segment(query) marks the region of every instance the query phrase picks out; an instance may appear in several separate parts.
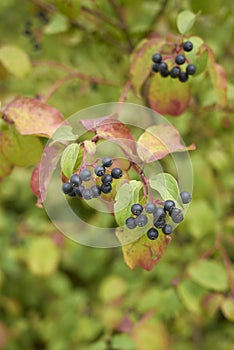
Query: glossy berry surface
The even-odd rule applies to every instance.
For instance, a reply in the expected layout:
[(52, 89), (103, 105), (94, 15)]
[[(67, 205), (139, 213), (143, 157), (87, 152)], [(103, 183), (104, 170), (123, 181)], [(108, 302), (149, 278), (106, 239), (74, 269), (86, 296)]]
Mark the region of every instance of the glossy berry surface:
[(162, 59), (162, 58), (161, 54), (157, 53), (155, 53), (152, 57), (152, 61), (155, 63), (160, 63)]
[(81, 185), (82, 181), (79, 175), (75, 174), (73, 174), (70, 178), (70, 183), (75, 187), (77, 187)]
[(171, 200), (166, 200), (164, 203), (164, 210), (166, 211), (170, 211), (172, 207), (173, 209), (175, 206), (175, 202)]
[(180, 72), (181, 70), (179, 69), (181, 68), (176, 66), (172, 68), (170, 72), (170, 76), (173, 78), (175, 78), (179, 77)]
[(184, 55), (178, 54), (180, 55), (177, 55), (175, 58), (175, 62), (179, 65), (181, 65), (186, 62), (184, 61), (186, 60)]
[(113, 163), (113, 162), (112, 158), (106, 157), (102, 159), (102, 163), (104, 167), (110, 167)]
[(191, 41), (188, 41), (184, 42), (182, 46), (184, 50), (184, 51), (188, 52), (192, 51), (193, 47), (193, 43)]
[(152, 71), (154, 72), (158, 72), (159, 70), (159, 64), (158, 63), (154, 63), (152, 66)]
[(82, 181), (88, 181), (90, 180), (92, 175), (90, 170), (86, 169), (83, 169), (80, 173), (80, 177)]
[(135, 218), (135, 221), (137, 226), (142, 227), (146, 225), (148, 221), (147, 217), (143, 214), (141, 214)]
[(158, 238), (158, 230), (157, 230), (154, 228), (150, 228), (147, 232), (147, 236), (150, 240), (154, 240)]
[(130, 229), (134, 229), (136, 227), (136, 223), (134, 218), (130, 217), (128, 218), (127, 218), (125, 222), (126, 226)]
[(67, 182), (68, 183), (63, 183), (62, 187), (62, 191), (66, 194), (72, 193), (73, 192), (73, 188), (72, 184), (71, 184)]
[(186, 72), (188, 75), (192, 75), (196, 73), (196, 66), (192, 64), (189, 64), (186, 68)]
[(167, 68), (166, 70), (162, 70), (160, 71), (160, 75), (163, 77), (167, 77), (169, 75), (169, 71)]
[(170, 213), (172, 219), (174, 223), (180, 223), (183, 219), (184, 218), (182, 213), (180, 209), (176, 208), (174, 208), (171, 213), (171, 215)]
[(111, 172), (111, 176), (116, 179), (118, 179), (122, 177), (123, 173), (121, 169), (119, 168), (113, 168)]
[(101, 190), (99, 186), (95, 185), (90, 188), (92, 192), (93, 198), (97, 198), (101, 193)]
[(87, 188), (88, 189), (84, 189), (82, 193), (84, 199), (89, 200), (92, 198), (93, 198), (93, 194), (91, 189)]
[(103, 176), (104, 175), (106, 170), (104, 166), (99, 166), (95, 167), (94, 171), (97, 176)]
[(154, 221), (154, 226), (157, 228), (163, 228), (164, 227), (166, 223), (165, 222), (165, 218), (160, 218)]
[(181, 192), (180, 194), (183, 204), (186, 204), (190, 202), (192, 198), (191, 194), (189, 192), (185, 191)]
[(159, 65), (159, 71), (162, 72), (167, 72), (168, 71), (168, 67), (167, 63), (163, 62), (162, 61)]
[(137, 215), (137, 216), (141, 214), (143, 210), (143, 209), (142, 205), (141, 205), (137, 203), (135, 204), (133, 204), (131, 208), (131, 210), (132, 214)]
[(173, 230), (173, 228), (170, 224), (166, 224), (162, 229), (162, 232), (167, 235), (171, 234)]
[(186, 72), (181, 72), (179, 76), (179, 80), (182, 82), (186, 82), (188, 80), (188, 76)]
[(81, 186), (77, 187), (74, 189), (76, 196), (81, 197), (82, 197), (82, 194), (85, 188), (82, 184)]
[(109, 174), (104, 174), (101, 179), (102, 183), (106, 185), (111, 184), (113, 180), (112, 176)]
[(155, 213), (156, 209), (156, 205), (153, 203), (147, 203), (145, 207), (145, 211), (150, 214)]
[(112, 189), (112, 185), (110, 184), (102, 184), (100, 188), (101, 190), (101, 192), (106, 193), (104, 194), (110, 193)]
[(164, 218), (166, 217), (166, 213), (164, 209), (165, 208), (158, 207), (155, 212), (154, 215), (154, 220), (158, 220), (160, 218)]

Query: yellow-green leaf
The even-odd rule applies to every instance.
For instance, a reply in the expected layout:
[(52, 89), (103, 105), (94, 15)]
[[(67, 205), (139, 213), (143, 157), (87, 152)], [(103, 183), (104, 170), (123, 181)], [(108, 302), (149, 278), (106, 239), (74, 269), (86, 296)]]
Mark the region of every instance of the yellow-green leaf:
[(30, 72), (32, 67), (31, 64), (30, 60), (26, 52), (16, 46), (6, 45), (1, 47), (0, 48), (0, 61), (5, 68), (12, 74), (19, 78), (23, 78), (27, 76)]
[(68, 178), (73, 174), (73, 170), (78, 156), (79, 152), (80, 145), (76, 143), (72, 143), (71, 145), (67, 146), (63, 152), (61, 159), (61, 167), (62, 171), (67, 178)]

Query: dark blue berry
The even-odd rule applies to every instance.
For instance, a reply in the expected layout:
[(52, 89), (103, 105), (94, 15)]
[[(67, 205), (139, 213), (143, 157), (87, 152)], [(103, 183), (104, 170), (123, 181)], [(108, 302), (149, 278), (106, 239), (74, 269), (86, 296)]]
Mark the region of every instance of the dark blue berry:
[(102, 159), (102, 163), (104, 167), (110, 167), (113, 163), (113, 162), (112, 158), (106, 157)]
[(77, 196), (76, 195), (74, 188), (72, 192), (68, 194), (68, 196), (73, 197)]
[(161, 62), (159, 65), (159, 70), (160, 74), (162, 72), (167, 72), (168, 70), (168, 66), (166, 62)]
[(169, 74), (169, 70), (168, 69), (166, 70), (162, 70), (160, 71), (160, 75), (163, 77), (167, 77)]
[(104, 174), (101, 179), (102, 183), (106, 185), (111, 184), (113, 180), (112, 176), (109, 174)]
[(154, 215), (154, 220), (157, 221), (158, 219), (162, 219), (166, 217), (166, 213), (164, 209), (165, 208), (158, 207), (155, 212)]
[(111, 172), (111, 176), (116, 179), (120, 179), (118, 178), (122, 177), (123, 173), (121, 169), (119, 168), (113, 168)]
[(110, 193), (112, 189), (112, 185), (110, 184), (102, 184), (100, 188), (101, 190), (101, 192), (106, 193), (104, 194)]
[(180, 72), (181, 70), (179, 69), (181, 68), (176, 66), (172, 68), (170, 72), (170, 76), (173, 78), (175, 78), (179, 77)]
[(151, 228), (147, 231), (147, 235), (150, 240), (154, 240), (158, 238), (158, 230), (155, 229), (155, 228)]
[(136, 225), (140, 227), (142, 227), (146, 225), (148, 221), (148, 218), (143, 214), (141, 214), (135, 218)]
[(176, 223), (180, 223), (183, 219), (184, 218), (182, 213), (180, 209), (176, 208), (175, 208), (171, 211), (171, 215), (170, 213), (173, 222)]
[(155, 213), (156, 209), (156, 205), (153, 203), (147, 203), (145, 207), (145, 211), (150, 214)]
[(168, 235), (172, 233), (173, 229), (173, 227), (169, 224), (167, 224), (162, 228), (162, 232), (166, 235)]
[(185, 52), (186, 51), (187, 52), (192, 51), (193, 47), (193, 43), (189, 41), (187, 41), (183, 43), (182, 46)]
[(154, 226), (157, 228), (163, 228), (164, 227), (166, 223), (165, 222), (165, 218), (160, 218), (154, 221)]
[(175, 62), (179, 65), (180, 65), (184, 64), (185, 60), (186, 60), (184, 55), (180, 54), (175, 57)]
[(86, 169), (83, 169), (80, 173), (80, 177), (82, 181), (88, 181), (90, 180), (92, 175), (90, 170)]
[(93, 196), (93, 198), (95, 198), (99, 197), (99, 196), (101, 193), (101, 188), (97, 185), (95, 185), (90, 188), (92, 192)]
[(164, 210), (169, 212), (171, 209), (171, 208), (175, 208), (175, 202), (171, 200), (166, 200), (164, 203)]
[(89, 188), (87, 188), (83, 190), (82, 195), (84, 199), (89, 200), (93, 198), (93, 193), (91, 189)]
[(83, 185), (78, 186), (80, 187), (75, 187), (74, 190), (77, 197), (82, 197), (82, 194), (85, 188)]
[(188, 75), (192, 75), (196, 73), (196, 66), (192, 64), (188, 64), (188, 66), (186, 68), (186, 72)]
[(73, 191), (73, 187), (68, 181), (67, 183), (63, 183), (62, 187), (62, 191), (66, 194), (72, 193)]
[(96, 167), (95, 167), (94, 171), (97, 176), (103, 176), (104, 175), (106, 170), (104, 166), (100, 166), (100, 165)]
[(159, 64), (158, 63), (154, 63), (152, 66), (152, 71), (156, 73), (157, 72), (159, 71)]
[(127, 218), (125, 222), (126, 226), (130, 229), (134, 229), (136, 227), (136, 223), (134, 218), (132, 217), (128, 217), (130, 218)]
[(157, 53), (155, 53), (152, 57), (152, 61), (155, 63), (160, 63), (162, 59), (162, 58), (161, 54)]
[(132, 214), (137, 215), (137, 216), (141, 214), (143, 210), (143, 208), (141, 204), (135, 203), (137, 204), (133, 204), (131, 208), (131, 210)]
[(181, 82), (186, 82), (188, 79), (188, 74), (185, 72), (180, 72), (179, 79)]
[(180, 194), (183, 204), (186, 204), (190, 202), (192, 198), (191, 194), (188, 192), (184, 191), (180, 193)]
[(77, 187), (81, 185), (82, 181), (79, 175), (75, 174), (73, 174), (70, 178), (70, 183), (71, 183), (73, 187)]

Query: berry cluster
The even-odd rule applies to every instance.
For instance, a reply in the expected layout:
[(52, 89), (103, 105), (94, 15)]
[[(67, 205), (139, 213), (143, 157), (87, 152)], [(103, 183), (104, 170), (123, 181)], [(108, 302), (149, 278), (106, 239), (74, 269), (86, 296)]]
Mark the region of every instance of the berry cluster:
[[(131, 211), (134, 216), (127, 218), (125, 223), (128, 229), (133, 229), (137, 227), (144, 227), (148, 222), (148, 217), (143, 212), (144, 209), (146, 214), (153, 214), (153, 226), (147, 231), (147, 235), (150, 240), (156, 240), (159, 234), (158, 229), (162, 229), (162, 232), (166, 235), (172, 234), (173, 228), (171, 225), (166, 223), (167, 216), (170, 216), (174, 223), (180, 223), (184, 218), (183, 214), (181, 209), (175, 207), (175, 201), (169, 200), (164, 201), (164, 207), (157, 207), (155, 203), (151, 202), (146, 204), (144, 208), (141, 204), (137, 203), (132, 205)], [(181, 199), (183, 204), (188, 204), (191, 200), (191, 194), (185, 191), (180, 193)]]
[[(189, 76), (195, 74), (196, 70), (196, 66), (193, 64), (188, 64), (186, 67), (185, 71), (182, 71), (180, 67), (182, 65), (186, 62), (186, 58), (183, 54), (179, 54), (174, 58), (175, 62), (177, 65), (172, 67), (170, 71), (167, 63), (162, 61), (162, 57), (160, 53), (155, 53), (152, 57), (152, 61), (154, 62), (152, 66), (152, 71), (156, 73), (157, 72), (159, 72), (162, 77), (166, 77), (170, 76), (172, 78), (178, 78), (180, 82), (185, 82), (188, 80)], [(189, 52), (193, 50), (193, 45), (191, 41), (187, 41), (182, 44), (182, 47), (185, 52)]]
[[(70, 177), (69, 182), (63, 183), (62, 190), (64, 193), (72, 197), (82, 197), (87, 200), (99, 197), (101, 193), (107, 194), (112, 191), (112, 185), (113, 179), (118, 179), (122, 177), (123, 173), (121, 169), (117, 167), (108, 172), (108, 168), (112, 167), (113, 161), (111, 158), (107, 157), (102, 160), (102, 165), (99, 165), (94, 168), (94, 172), (96, 176), (101, 178), (101, 185), (94, 183), (94, 179), (90, 170), (86, 168), (81, 170), (79, 174), (74, 174)], [(92, 186), (90, 187), (84, 186), (84, 182), (88, 182), (92, 180)]]

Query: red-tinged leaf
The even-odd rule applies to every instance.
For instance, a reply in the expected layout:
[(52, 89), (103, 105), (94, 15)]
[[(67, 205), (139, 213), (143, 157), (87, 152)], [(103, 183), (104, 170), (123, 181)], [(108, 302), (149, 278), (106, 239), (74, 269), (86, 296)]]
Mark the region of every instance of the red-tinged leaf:
[(131, 62), (130, 71), (132, 77), (131, 80), (137, 94), (140, 95), (140, 91), (142, 86), (149, 75), (151, 71), (153, 62), (152, 61), (152, 55), (157, 52), (160, 52), (164, 44), (165, 46), (165, 41), (160, 38), (155, 38), (148, 40), (144, 40), (137, 48), (135, 53), (133, 54)]
[(2, 148), (2, 133), (0, 133), (0, 181), (1, 181), (10, 174), (13, 169), (14, 165), (10, 162), (9, 161), (4, 155), (1, 150)]
[(179, 116), (188, 108), (190, 99), (190, 91), (189, 87), (188, 82), (183, 83), (176, 79), (169, 79), (161, 77), (159, 74), (155, 74), (151, 79), (149, 83), (148, 93), (147, 97), (150, 107), (157, 112), (163, 114), (168, 114), (172, 116)]
[(20, 98), (13, 101), (7, 105), (3, 112), (3, 119), (7, 122), (11, 123), (15, 123), (15, 125), (20, 134), (25, 135), (35, 135), (48, 137), (50, 138), (58, 127), (64, 122), (64, 118), (60, 112), (54, 108), (50, 106), (45, 104), (37, 99), (33, 98)]
[(133, 242), (126, 244), (127, 241), (129, 241), (129, 235), (132, 235), (132, 232), (129, 232), (130, 230), (126, 228), (117, 228), (116, 233), (117, 236), (122, 245), (123, 256), (126, 264), (133, 270), (137, 265), (144, 269), (148, 271), (152, 270), (155, 265), (157, 264), (164, 254), (172, 238), (161, 233), (160, 233), (158, 238), (154, 241), (150, 240), (145, 234)]
[(114, 121), (118, 118), (118, 114), (114, 114), (111, 116), (109, 115), (104, 117), (89, 119), (84, 119), (80, 121), (82, 125), (83, 125), (85, 129), (89, 131), (96, 132), (96, 128), (101, 124), (106, 121)]
[(152, 162), (156, 160), (161, 159), (170, 153), (177, 152), (182, 152), (190, 150), (195, 150), (196, 146), (193, 144), (187, 147), (181, 143), (179, 134), (177, 130), (174, 126), (167, 124), (161, 124), (159, 125), (155, 125), (148, 128), (140, 137), (137, 142), (137, 150), (138, 154), (143, 161)]
[(32, 173), (30, 186), (33, 193), (34, 193), (38, 200), (36, 205), (41, 208), (46, 196), (51, 177), (61, 156), (64, 147), (60, 144), (54, 144), (51, 146), (46, 146), (41, 160), (34, 169), (33, 173)]
[(215, 62), (215, 58), (214, 54), (210, 49), (209, 51), (208, 65), (208, 69), (211, 79), (212, 83), (214, 87), (216, 98), (216, 102), (219, 107), (223, 107), (227, 106), (228, 101), (228, 97), (227, 93), (228, 89), (228, 83), (226, 73), (223, 67)]
[(7, 328), (7, 326), (2, 322), (0, 322), (0, 349), (6, 349), (6, 347), (8, 343), (12, 337), (13, 335), (12, 330), (11, 332), (9, 328)]

